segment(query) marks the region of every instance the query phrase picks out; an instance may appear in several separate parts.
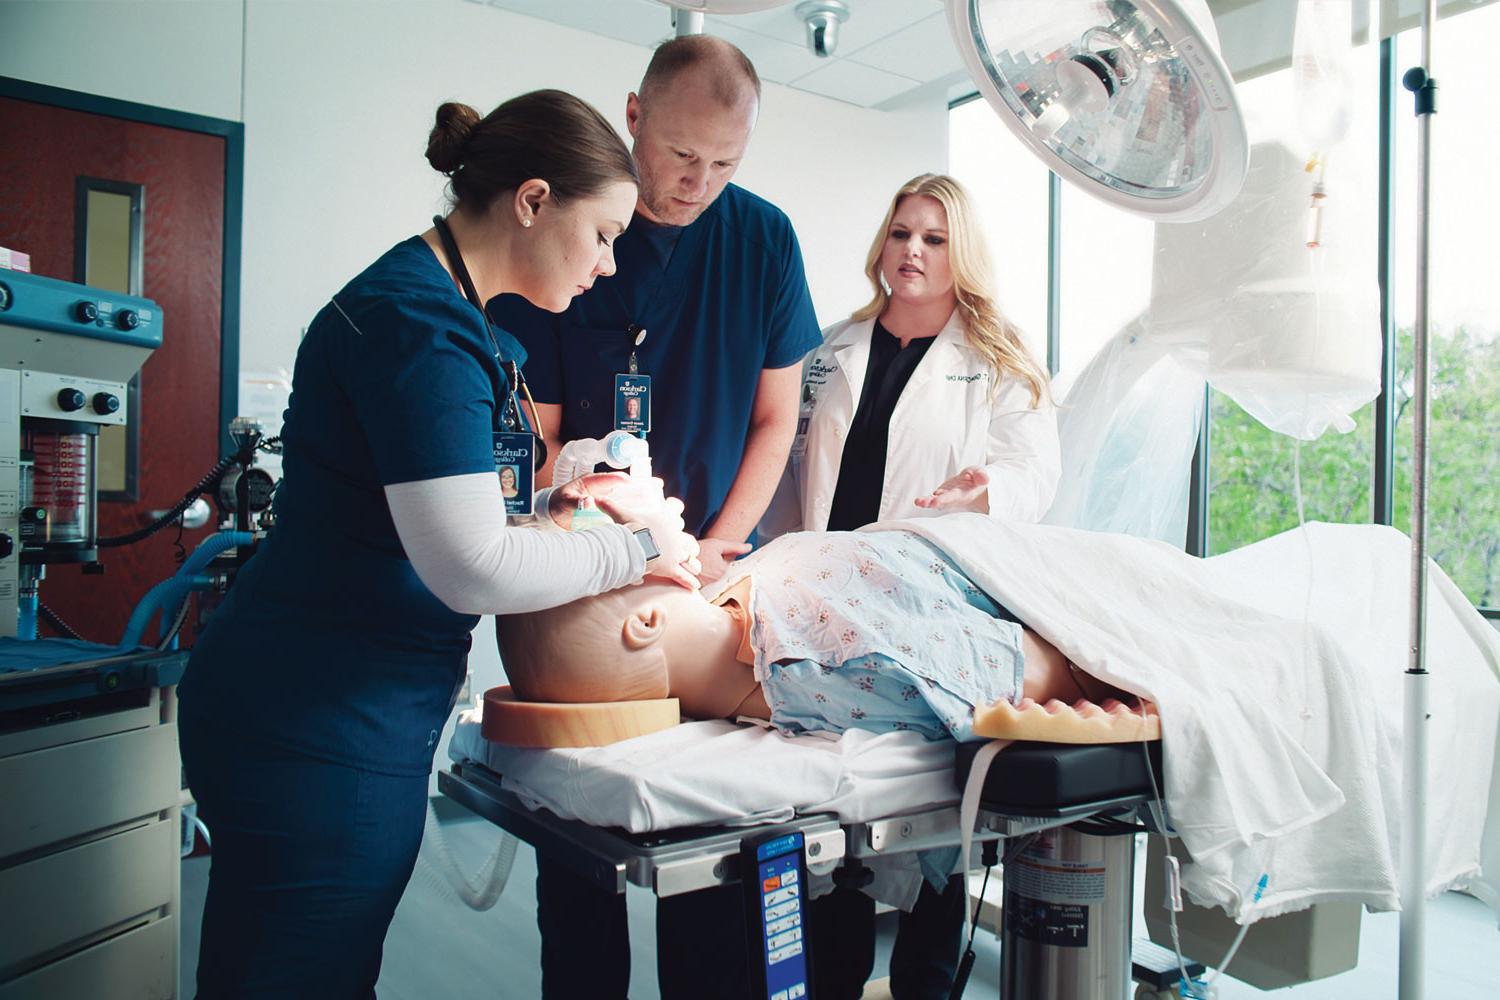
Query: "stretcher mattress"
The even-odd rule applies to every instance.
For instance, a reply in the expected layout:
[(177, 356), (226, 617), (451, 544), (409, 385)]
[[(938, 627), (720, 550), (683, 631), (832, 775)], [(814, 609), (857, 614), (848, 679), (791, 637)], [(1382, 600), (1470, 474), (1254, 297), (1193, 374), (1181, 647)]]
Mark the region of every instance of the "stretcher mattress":
[(503, 776), (503, 786), (534, 808), (544, 807), (560, 817), (637, 833), (693, 826), (781, 823), (796, 813), (831, 812), (849, 824), (956, 803), (960, 794), (953, 775), (955, 744), (950, 740), (928, 741), (912, 731), (877, 734), (851, 729), (835, 739), (815, 734), (791, 736), (755, 725), (716, 721), (693, 722), (603, 747), (575, 749), (514, 748), (490, 743), (481, 736), (478, 710), (462, 713), (448, 752), (453, 761), (478, 763)]

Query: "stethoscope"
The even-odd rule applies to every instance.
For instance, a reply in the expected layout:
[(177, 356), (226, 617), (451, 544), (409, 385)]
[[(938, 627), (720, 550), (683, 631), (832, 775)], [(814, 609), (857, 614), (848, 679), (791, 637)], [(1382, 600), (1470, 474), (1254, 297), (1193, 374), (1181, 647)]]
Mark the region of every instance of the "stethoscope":
[[(479, 296), (451, 231), (443, 217), (434, 215), (433, 222), (449, 266), (457, 277), (466, 299), (478, 310), (483, 318), (496, 361), (506, 376), (508, 391), (501, 415), (501, 423), (507, 431), (520, 433), (529, 431), (535, 440), (534, 469), (539, 471), (546, 462), (547, 452), (545, 441), (538, 431), (540, 424), (535, 404), (516, 361), (502, 358), (502, 352), (491, 321)], [(530, 411), (530, 427), (523, 421), (518, 401), (523, 394)]]

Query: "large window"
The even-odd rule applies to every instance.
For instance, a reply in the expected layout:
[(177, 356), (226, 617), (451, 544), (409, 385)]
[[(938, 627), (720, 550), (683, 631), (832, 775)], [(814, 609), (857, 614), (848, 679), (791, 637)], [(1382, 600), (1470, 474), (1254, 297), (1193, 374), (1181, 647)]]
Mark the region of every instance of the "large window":
[[(1376, 406), (1368, 404), (1354, 415), (1355, 428), (1347, 434), (1332, 430), (1299, 447), (1293, 438), (1270, 431), (1222, 392), (1210, 392), (1209, 449), (1208, 553), (1226, 552), (1293, 527), (1298, 523), (1296, 499), (1299, 484), (1305, 519), (1341, 522), (1369, 522), (1372, 518), (1371, 484), (1374, 465)], [(1352, 121), (1348, 135), (1329, 159), (1328, 199), (1355, 198), (1367, 205), (1366, 223), (1379, 212), (1376, 178), (1378, 164), (1379, 68), (1375, 50), (1366, 46), (1355, 50), (1351, 85)], [(1242, 82), (1236, 89), (1253, 143), (1281, 143), (1301, 157), (1308, 154), (1297, 116), (1286, 112), (1300, 105), (1291, 69)], [(1340, 244), (1353, 241), (1364, 247), (1368, 302), (1378, 295), (1375, 253), (1367, 242), (1375, 233), (1343, 233), (1336, 225), (1322, 234), (1330, 252), (1348, 252)], [(1368, 328), (1358, 335), (1368, 339), (1372, 359), (1377, 355), (1381, 332), (1372, 308)], [(1352, 166), (1337, 159), (1360, 156)]]
[[(1500, 602), (1500, 448), (1493, 444), (1500, 422), (1500, 254), (1493, 249), (1500, 226), (1500, 198), (1491, 179), (1500, 160), (1484, 46), (1500, 29), (1500, 3), (1439, 22), (1435, 40), (1441, 88), (1433, 151), (1432, 372), (1429, 525), (1432, 556), (1491, 618)], [(1306, 519), (1348, 522), (1391, 519), (1405, 531), (1410, 527), (1412, 356), (1416, 134), (1410, 94), (1395, 94), (1395, 129), (1386, 148), (1379, 128), (1382, 89), (1378, 52), (1391, 53), (1394, 79), (1418, 57), (1416, 30), (1382, 44), (1365, 46), (1356, 55), (1354, 122), (1342, 155), (1359, 155), (1370, 183), (1358, 192), (1371, 214), (1389, 225), (1395, 258), (1384, 274), (1393, 292), (1394, 369), (1385, 376), (1385, 400), (1362, 407), (1349, 434), (1331, 431), (1303, 445), (1268, 430), (1224, 394), (1210, 392), (1208, 491), (1204, 507), (1210, 553), (1230, 550), (1296, 525), (1295, 474), (1300, 484)], [(953, 108), (951, 171), (975, 190), (999, 258), (1029, 265), (1024, 295), (1006, 304), (1030, 330), (1042, 329), (1048, 292), (1045, 263), (1050, 238), (1058, 244), (1058, 387), (1062, 391), (1105, 341), (1149, 304), (1154, 226), (1062, 185), (1058, 227), (1048, 226), (1043, 170), (980, 100)], [(1297, 98), (1289, 70), (1242, 82), (1237, 89), (1255, 141), (1295, 139)], [(1390, 165), (1395, 187), (1388, 204), (1379, 199), (1373, 176), (1383, 157)], [(997, 210), (998, 191), (1028, 193)], [(1393, 438), (1379, 433), (1387, 411), (1395, 423)]]
[[(1500, 159), (1492, 74), (1484, 64), (1486, 45), (1500, 30), (1500, 5), (1490, 5), (1439, 22), (1433, 35), (1435, 75), (1440, 84), (1438, 112), (1433, 121), (1430, 287), (1431, 374), (1429, 452), (1429, 552), (1470, 598), (1483, 607), (1500, 607), (1500, 405), (1500, 256), (1495, 249), (1500, 223), (1500, 199), (1495, 178)], [(1394, 208), (1396, 321), (1398, 325), (1396, 391), (1396, 525), (1407, 531), (1411, 522), (1411, 443), (1412, 333), (1415, 323), (1415, 251), (1417, 126), (1410, 95), (1402, 91), (1398, 104), (1394, 157), (1397, 183)], [(1420, 33), (1410, 30), (1397, 37), (1398, 67), (1419, 59)]]
[(996, 289), (1001, 308), (1021, 329), (1027, 344), (1041, 365), (1047, 364), (1048, 230), (1048, 169), (1008, 131), (984, 102), (976, 99), (954, 106), (950, 113), (950, 173), (962, 181), (972, 196), (995, 266)]
[(1064, 183), (1061, 190), (1060, 229), (1061, 235), (1058, 390), (1064, 392), (1101, 347), (1148, 306), (1151, 294), (1154, 224), (1146, 219), (1109, 205)]

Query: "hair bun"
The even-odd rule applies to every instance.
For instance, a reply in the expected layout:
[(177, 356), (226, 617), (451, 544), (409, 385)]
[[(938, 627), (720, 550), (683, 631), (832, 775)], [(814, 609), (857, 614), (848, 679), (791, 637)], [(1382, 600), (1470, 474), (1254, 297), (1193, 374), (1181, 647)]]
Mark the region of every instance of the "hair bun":
[(426, 157), (433, 168), (447, 175), (453, 174), (463, 163), (463, 153), (481, 117), (470, 105), (454, 102), (446, 102), (437, 109), (434, 125), (429, 135)]

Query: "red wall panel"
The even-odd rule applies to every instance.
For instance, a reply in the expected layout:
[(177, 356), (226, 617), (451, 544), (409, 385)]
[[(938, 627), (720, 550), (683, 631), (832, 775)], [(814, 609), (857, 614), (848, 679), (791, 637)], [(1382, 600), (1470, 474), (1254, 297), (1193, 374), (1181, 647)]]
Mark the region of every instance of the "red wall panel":
[[(99, 534), (121, 534), (143, 525), (146, 511), (169, 507), (217, 461), (224, 212), (225, 140), (220, 137), (0, 97), (0, 245), (31, 253), (34, 273), (73, 281), (75, 177), (82, 175), (145, 185), (143, 293), (162, 307), (163, 343), (142, 368), (138, 503), (106, 502), (99, 505)], [(41, 599), (89, 639), (112, 642), (119, 638), (132, 607), (151, 585), (176, 571), (172, 528), (132, 547), (102, 551), (105, 576), (83, 576), (78, 566), (50, 565), (41, 590)], [(189, 551), (209, 530), (183, 533)]]

